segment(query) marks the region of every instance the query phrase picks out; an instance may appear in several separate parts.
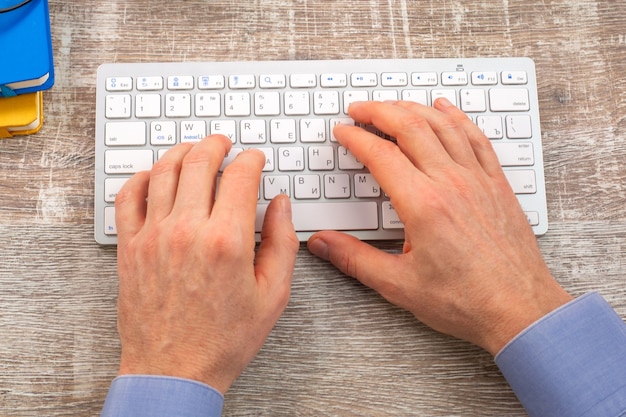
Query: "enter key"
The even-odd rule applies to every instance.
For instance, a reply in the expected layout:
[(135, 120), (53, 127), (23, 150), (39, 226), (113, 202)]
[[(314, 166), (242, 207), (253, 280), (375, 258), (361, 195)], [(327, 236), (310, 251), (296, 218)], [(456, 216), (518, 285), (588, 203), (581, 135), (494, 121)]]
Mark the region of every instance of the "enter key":
[(534, 165), (534, 155), (533, 144), (528, 142), (517, 142), (513, 143), (501, 142), (492, 143), (493, 148), (499, 159), (501, 166), (505, 167), (524, 166), (530, 166)]

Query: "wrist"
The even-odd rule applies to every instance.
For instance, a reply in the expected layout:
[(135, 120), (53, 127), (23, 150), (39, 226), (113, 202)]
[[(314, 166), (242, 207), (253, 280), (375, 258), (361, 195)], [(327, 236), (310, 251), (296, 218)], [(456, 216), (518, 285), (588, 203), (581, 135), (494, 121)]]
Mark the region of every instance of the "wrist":
[(542, 287), (542, 291), (528, 292), (518, 297), (497, 297), (499, 306), (496, 310), (493, 326), (485, 332), (485, 336), (479, 345), (486, 349), (493, 356), (497, 355), (503, 347), (526, 329), (539, 320), (550, 313), (573, 300), (574, 298), (561, 287), (551, 278), (550, 285)]

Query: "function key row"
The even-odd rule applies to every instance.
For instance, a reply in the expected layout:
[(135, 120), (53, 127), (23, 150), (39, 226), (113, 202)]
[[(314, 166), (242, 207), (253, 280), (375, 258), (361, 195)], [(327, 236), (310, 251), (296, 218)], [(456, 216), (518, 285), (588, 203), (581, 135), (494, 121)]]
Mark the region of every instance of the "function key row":
[(135, 85), (132, 77), (107, 77), (106, 82), (106, 91), (131, 91), (134, 87), (140, 91), (159, 91), (165, 88), (169, 90), (191, 90), (196, 87), (201, 90), (220, 90), (227, 87), (231, 89), (252, 89), (258, 87), (264, 89), (279, 89), (288, 87), (295, 88), (312, 88), (320, 86), (326, 88), (359, 87), (374, 87), (433, 86), (441, 85), (446, 86), (483, 85), (524, 85), (528, 83), (527, 73), (523, 71), (483, 72), (473, 72), (469, 74), (463, 71), (441, 72), (415, 72), (410, 74), (403, 72), (388, 72), (379, 74), (370, 72), (349, 74), (341, 73), (320, 74), (319, 78), (316, 74), (293, 74), (288, 77), (283, 74), (268, 74), (257, 76), (249, 74), (233, 75), (226, 77), (222, 75), (209, 75), (196, 77), (185, 75), (164, 77), (160, 76), (138, 77)]

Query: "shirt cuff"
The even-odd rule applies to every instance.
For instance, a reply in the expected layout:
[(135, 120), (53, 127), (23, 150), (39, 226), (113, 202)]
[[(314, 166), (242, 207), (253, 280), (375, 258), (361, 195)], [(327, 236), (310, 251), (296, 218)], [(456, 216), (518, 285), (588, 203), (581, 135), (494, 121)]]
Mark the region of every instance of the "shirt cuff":
[(530, 326), (505, 346), (496, 356), (495, 361), (522, 404), (531, 417), (542, 416), (619, 416), (626, 411), (626, 324), (598, 293), (589, 293), (561, 307)]
[(172, 416), (183, 417), (217, 417), (221, 416), (224, 400), (222, 394), (208, 385), (195, 381), (175, 377), (142, 375), (126, 375), (115, 378), (112, 383), (100, 417), (139, 417), (143, 416), (158, 417)]

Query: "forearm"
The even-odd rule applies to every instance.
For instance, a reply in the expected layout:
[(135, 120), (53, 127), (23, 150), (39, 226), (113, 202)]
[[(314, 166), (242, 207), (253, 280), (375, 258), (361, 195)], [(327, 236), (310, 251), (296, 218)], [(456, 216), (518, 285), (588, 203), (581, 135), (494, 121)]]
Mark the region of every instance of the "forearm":
[(622, 320), (600, 295), (592, 292), (563, 306), (526, 329), (502, 349), (495, 359), (505, 377), (528, 412), (530, 416), (565, 416), (569, 417), (586, 416), (622, 416), (626, 411), (626, 326)]

